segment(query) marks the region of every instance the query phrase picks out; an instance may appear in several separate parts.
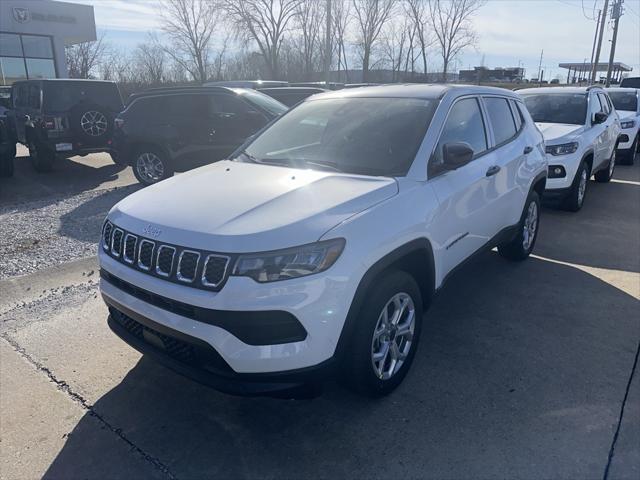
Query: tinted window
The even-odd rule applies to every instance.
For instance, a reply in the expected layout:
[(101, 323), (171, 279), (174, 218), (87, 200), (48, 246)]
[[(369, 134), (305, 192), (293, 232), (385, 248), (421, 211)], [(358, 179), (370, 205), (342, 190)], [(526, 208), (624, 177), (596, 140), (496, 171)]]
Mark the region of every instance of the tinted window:
[(450, 111), (442, 131), (432, 162), (435, 167), (442, 164), (443, 160), (442, 151), (444, 145), (448, 143), (461, 142), (469, 144), (476, 155), (483, 152), (487, 149), (487, 142), (484, 124), (478, 101), (472, 98), (461, 100), (455, 103)]
[(195, 119), (200, 118), (204, 118), (208, 116), (209, 110), (207, 100), (207, 96), (203, 95), (171, 95), (163, 98), (164, 113), (172, 116), (185, 117), (191, 117)]
[(14, 104), (17, 107), (24, 107), (27, 105), (28, 91), (28, 86), (24, 82), (13, 87), (13, 93), (12, 91)]
[(213, 113), (222, 114), (228, 113), (237, 115), (244, 114), (252, 110), (249, 104), (231, 95), (211, 95), (209, 97), (211, 108)]
[(592, 96), (591, 94), (590, 107), (590, 115), (592, 119), (595, 113), (605, 112), (604, 107), (603, 107), (597, 94), (593, 94)]
[(0, 56), (15, 56), (22, 57), (23, 55), (20, 39), (19, 35), (15, 34), (4, 33), (0, 33)]
[(0, 57), (0, 77), (4, 84), (10, 85), (16, 81), (27, 79), (25, 64), (23, 58)]
[(602, 107), (604, 112), (608, 115), (611, 111), (611, 109), (608, 100), (606, 97), (606, 95), (602, 93), (598, 93), (598, 96)]
[(253, 104), (262, 110), (266, 111), (272, 115), (277, 116), (283, 114), (288, 110), (286, 106), (269, 96), (256, 91), (247, 89), (242, 91), (242, 95), (248, 102)]
[(305, 102), (289, 112), (269, 127), (247, 147), (246, 152), (258, 161), (314, 169), (328, 169), (364, 175), (399, 176), (406, 175), (422, 142), (425, 133), (430, 123), (437, 104), (436, 100), (397, 98), (334, 98)]
[(638, 101), (636, 92), (609, 92), (609, 96), (612, 101), (614, 105), (616, 110), (631, 111), (637, 111)]
[(520, 130), (524, 122), (524, 119), (521, 111), (518, 107), (516, 101), (512, 100), (509, 101), (510, 104), (513, 116), (516, 123), (516, 127), (518, 131)]
[(80, 103), (91, 103), (108, 108), (114, 112), (120, 112), (122, 109), (122, 101), (118, 90), (115, 84), (104, 82), (64, 81), (53, 81), (51, 82), (45, 82), (44, 99), (45, 105), (45, 109), (49, 111), (63, 111), (68, 110)]
[(621, 87), (636, 88), (640, 89), (640, 77), (630, 77), (632, 78), (627, 78), (623, 79), (620, 85)]
[(50, 37), (40, 36), (22, 35), (22, 43), (25, 57), (48, 58), (53, 58), (52, 46)]
[(55, 68), (53, 60), (41, 59), (37, 59), (27, 58), (26, 61), (27, 66), (28, 78), (32, 79), (36, 79), (40, 78), (42, 79), (55, 78), (56, 74)]
[(28, 107), (35, 109), (40, 109), (40, 86), (37, 84), (30, 84), (28, 90)]
[(584, 125), (587, 111), (587, 96), (581, 93), (571, 94), (557, 93), (559, 94), (523, 94), (524, 101), (534, 121), (540, 122)]
[(495, 144), (498, 145), (503, 143), (515, 136), (517, 130), (509, 104), (507, 99), (492, 97), (485, 97), (484, 99), (488, 114), (492, 127), (495, 139)]

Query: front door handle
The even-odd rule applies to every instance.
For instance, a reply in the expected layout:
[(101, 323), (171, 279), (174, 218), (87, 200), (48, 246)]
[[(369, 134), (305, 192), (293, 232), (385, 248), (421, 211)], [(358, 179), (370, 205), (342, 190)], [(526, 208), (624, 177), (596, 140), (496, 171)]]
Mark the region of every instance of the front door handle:
[(533, 147), (530, 146), (526, 146), (528, 147), (525, 147), (524, 152), (525, 155), (531, 153), (533, 151)]
[(501, 169), (501, 167), (497, 165), (490, 166), (486, 173), (486, 177), (489, 177), (494, 175), (498, 173)]

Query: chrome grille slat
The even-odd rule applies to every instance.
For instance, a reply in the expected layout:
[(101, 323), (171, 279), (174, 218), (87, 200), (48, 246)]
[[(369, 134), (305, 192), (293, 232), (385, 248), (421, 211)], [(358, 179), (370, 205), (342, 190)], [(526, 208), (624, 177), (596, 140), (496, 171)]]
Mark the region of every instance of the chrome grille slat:
[[(153, 263), (153, 255), (155, 248), (155, 242), (146, 239), (142, 239), (139, 243), (138, 252), (138, 267), (145, 271), (150, 271)], [(151, 250), (148, 253), (148, 261), (146, 260), (147, 256), (147, 251), (145, 247), (149, 245)]]
[[(200, 253), (192, 250), (183, 250), (179, 256), (176, 275), (178, 280), (188, 283), (194, 282), (196, 278), (198, 266), (200, 258)], [(187, 269), (187, 272), (183, 271)], [(192, 270), (192, 273), (189, 271)]]
[(124, 231), (119, 228), (115, 228), (112, 235), (111, 242), (111, 254), (115, 257), (120, 257), (122, 249), (122, 243), (124, 235)]
[[(206, 258), (203, 269), (201, 281), (204, 286), (213, 287), (217, 287), (226, 278), (226, 274), (230, 259), (228, 256), (213, 254), (209, 254)], [(224, 262), (223, 266), (217, 265), (217, 270), (221, 268), (221, 272), (211, 272), (212, 268), (212, 261)]]
[(102, 238), (103, 249), (108, 252), (109, 250), (110, 252), (111, 242), (111, 237), (113, 229), (113, 225), (110, 221), (106, 221), (103, 227)]
[[(136, 246), (138, 240), (138, 236), (128, 233), (124, 236), (124, 246), (122, 252), (122, 258), (126, 263), (133, 264), (135, 260)], [(132, 241), (132, 244), (129, 242)]]
[[(168, 245), (159, 245), (156, 261), (156, 273), (161, 276), (165, 277), (169, 277), (171, 275), (173, 268), (173, 263), (176, 251), (176, 248)], [(162, 252), (171, 251), (171, 256), (169, 261)], [(169, 262), (168, 269), (166, 263)]]

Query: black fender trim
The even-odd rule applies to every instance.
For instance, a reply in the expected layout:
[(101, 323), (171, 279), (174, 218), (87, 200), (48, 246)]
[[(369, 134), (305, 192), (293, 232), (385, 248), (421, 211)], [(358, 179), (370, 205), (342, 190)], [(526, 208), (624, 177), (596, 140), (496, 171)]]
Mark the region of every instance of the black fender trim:
[(428, 285), (420, 285), (423, 296), (424, 311), (426, 311), (435, 292), (435, 266), (432, 246), (427, 238), (418, 238), (399, 247), (387, 254), (369, 268), (360, 281), (353, 299), (338, 341), (334, 357), (342, 359), (349, 343), (356, 330), (358, 315), (366, 299), (367, 294), (376, 279), (381, 273), (397, 264), (404, 258), (413, 254), (424, 254), (426, 273)]

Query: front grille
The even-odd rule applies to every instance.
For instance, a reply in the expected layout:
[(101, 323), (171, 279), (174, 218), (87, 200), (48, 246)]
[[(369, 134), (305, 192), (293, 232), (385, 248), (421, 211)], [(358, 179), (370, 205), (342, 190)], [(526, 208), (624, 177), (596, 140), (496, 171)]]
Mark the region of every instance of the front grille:
[(126, 231), (107, 221), (103, 227), (102, 234), (102, 249), (113, 258), (139, 271), (176, 283), (210, 291), (217, 291), (221, 289), (228, 277), (229, 267), (232, 263), (232, 256), (157, 242)]
[(158, 250), (158, 255), (156, 263), (156, 271), (159, 275), (167, 277), (171, 275), (173, 264), (173, 260), (175, 255), (176, 249), (170, 246), (165, 245), (161, 245)]
[(130, 234), (126, 234), (124, 243), (123, 260), (129, 264), (133, 264), (135, 260), (135, 256), (137, 240), (137, 236)]

